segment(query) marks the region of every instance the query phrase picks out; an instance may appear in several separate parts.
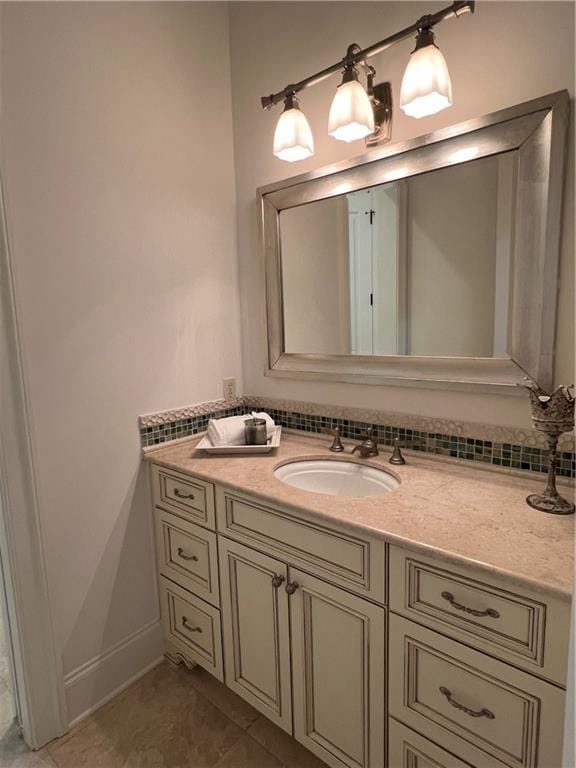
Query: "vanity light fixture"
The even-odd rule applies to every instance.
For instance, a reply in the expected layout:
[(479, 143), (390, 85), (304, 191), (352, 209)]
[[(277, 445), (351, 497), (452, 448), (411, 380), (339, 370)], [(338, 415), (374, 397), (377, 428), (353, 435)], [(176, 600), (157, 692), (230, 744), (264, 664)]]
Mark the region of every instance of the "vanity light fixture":
[(425, 27), (419, 31), (416, 40), (416, 46), (411, 55), (402, 80), (400, 98), (400, 107), (409, 117), (420, 118), (434, 114), (452, 105), (452, 89), (450, 77), (445, 59), (440, 49), (436, 46), (434, 34), (431, 28)]
[(374, 132), (375, 126), (375, 120), (373, 108), (369, 95), (358, 79), (358, 72), (355, 66), (351, 65), (344, 69), (342, 82), (338, 87), (330, 108), (328, 123), (328, 133), (336, 139), (349, 142), (363, 138)]
[(284, 110), (281, 115), (275, 130), (273, 148), (274, 155), (285, 161), (292, 162), (304, 159), (314, 154), (314, 147), (313, 136), (308, 122), (304, 113), (300, 110), (297, 97), (292, 92), (286, 96), (284, 103)]
[[(298, 104), (297, 93), (320, 82), (340, 71), (344, 75), (329, 110), (328, 131), (334, 138), (348, 142), (363, 138), (369, 147), (387, 142), (391, 136), (392, 103), (390, 82), (374, 83), (375, 69), (367, 63), (367, 59), (381, 53), (401, 41), (416, 35), (416, 47), (412, 53), (402, 81), (400, 107), (407, 115), (419, 118), (436, 113), (452, 104), (452, 87), (445, 59), (435, 43), (433, 27), (445, 20), (474, 12), (476, 0), (456, 0), (450, 6), (433, 14), (424, 16), (410, 26), (363, 50), (356, 44), (350, 45), (344, 58), (317, 73), (286, 87), (281, 91), (261, 98), (261, 105), (266, 111), (283, 100), (285, 108), (278, 122), (274, 137), (274, 154), (281, 159), (292, 162), (311, 156), (314, 152), (313, 137), (308, 123)], [(365, 68), (367, 83), (366, 89), (359, 80), (358, 66)]]

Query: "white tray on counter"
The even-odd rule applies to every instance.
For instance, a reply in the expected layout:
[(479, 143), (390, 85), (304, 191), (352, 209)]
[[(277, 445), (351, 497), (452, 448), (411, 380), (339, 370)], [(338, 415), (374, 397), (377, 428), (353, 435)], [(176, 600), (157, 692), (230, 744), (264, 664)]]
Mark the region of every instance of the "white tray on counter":
[(268, 440), (266, 444), (260, 445), (224, 445), (214, 446), (207, 435), (199, 442), (196, 448), (201, 449), (214, 454), (261, 454), (269, 452), (280, 445), (280, 441), (282, 426), (276, 426), (273, 434)]

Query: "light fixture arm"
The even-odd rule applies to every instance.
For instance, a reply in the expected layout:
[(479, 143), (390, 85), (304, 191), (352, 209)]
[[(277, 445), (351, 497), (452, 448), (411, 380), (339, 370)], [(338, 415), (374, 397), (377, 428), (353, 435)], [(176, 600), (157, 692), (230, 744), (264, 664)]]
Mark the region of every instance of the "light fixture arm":
[(376, 75), (376, 69), (370, 65), (369, 65), (364, 62), (364, 68), (366, 73), (367, 85), (367, 92), (370, 98), (374, 101), (374, 79)]
[(296, 93), (321, 82), (336, 72), (351, 68), (367, 59), (380, 53), (397, 43), (416, 34), (424, 29), (431, 29), (436, 25), (447, 19), (457, 17), (468, 12), (473, 13), (475, 9), (475, 0), (457, 0), (449, 6), (433, 14), (423, 16), (410, 26), (362, 50), (357, 44), (352, 44), (348, 49), (344, 58), (315, 74), (296, 83), (286, 86), (283, 90), (269, 96), (261, 97), (262, 108), (268, 109), (285, 99), (287, 95)]

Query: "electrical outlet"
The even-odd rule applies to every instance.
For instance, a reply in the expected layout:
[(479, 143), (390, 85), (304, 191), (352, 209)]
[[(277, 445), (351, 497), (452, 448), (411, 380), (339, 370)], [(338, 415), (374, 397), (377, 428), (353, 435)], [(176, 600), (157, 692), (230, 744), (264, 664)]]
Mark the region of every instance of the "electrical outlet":
[(223, 380), (223, 396), (225, 400), (230, 400), (236, 397), (236, 378), (227, 378)]

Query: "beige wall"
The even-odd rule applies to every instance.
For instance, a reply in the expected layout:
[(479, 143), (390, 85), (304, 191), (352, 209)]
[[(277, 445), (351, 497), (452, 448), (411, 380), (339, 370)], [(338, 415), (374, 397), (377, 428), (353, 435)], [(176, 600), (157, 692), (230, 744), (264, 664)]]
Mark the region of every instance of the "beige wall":
[(67, 675), (133, 636), (141, 644), (127, 650), (128, 667), (115, 656), (68, 683), (72, 717), (161, 652), (158, 633), (136, 634), (158, 619), (148, 482), (141, 468), (137, 416), (142, 413), (221, 397), (222, 376), (241, 376), (227, 9), (224, 3), (1, 3), (2, 168), (6, 192), (8, 225), (39, 487), (39, 503), (55, 621)]
[(412, 177), (407, 184), (407, 227), (408, 353), (414, 355), (492, 357), (494, 345), (494, 313), (498, 176), (498, 160), (494, 157)]
[(285, 344), (287, 352), (344, 354), (350, 351), (349, 306), (348, 215), (346, 197), (320, 201), (283, 211), (280, 216), (280, 225)]
[[(343, 56), (351, 41), (365, 46), (413, 22), (419, 16), (446, 4), (425, 2), (348, 2), (328, 3), (238, 2), (231, 5), (231, 46), (238, 218), (238, 234), (243, 314), (243, 336), (251, 341), (243, 349), (245, 390), (255, 394), (378, 408), (511, 425), (529, 425), (529, 412), (526, 399), (406, 388), (329, 384), (265, 378), (265, 315), (262, 297), (264, 268), (257, 247), (255, 190), (258, 186), (363, 153), (362, 143), (345, 144), (327, 136), (327, 117), (337, 79), (333, 77), (301, 95), (301, 104), (315, 134), (316, 156), (297, 164), (287, 164), (272, 156), (272, 140), (278, 109), (266, 113), (259, 108), (259, 98), (321, 68)], [(422, 121), (405, 117), (396, 106), (392, 140), (409, 138), (563, 88), (574, 94), (574, 4), (569, 2), (478, 2), (475, 15), (445, 22), (438, 30), (437, 40), (448, 61), (453, 83), (454, 107)], [(571, 151), (564, 219), (558, 322), (556, 381), (566, 383), (573, 381), (574, 315), (574, 190), (573, 155)], [(372, 60), (382, 78), (392, 81), (394, 104), (398, 104), (401, 78), (412, 44), (406, 41)]]

